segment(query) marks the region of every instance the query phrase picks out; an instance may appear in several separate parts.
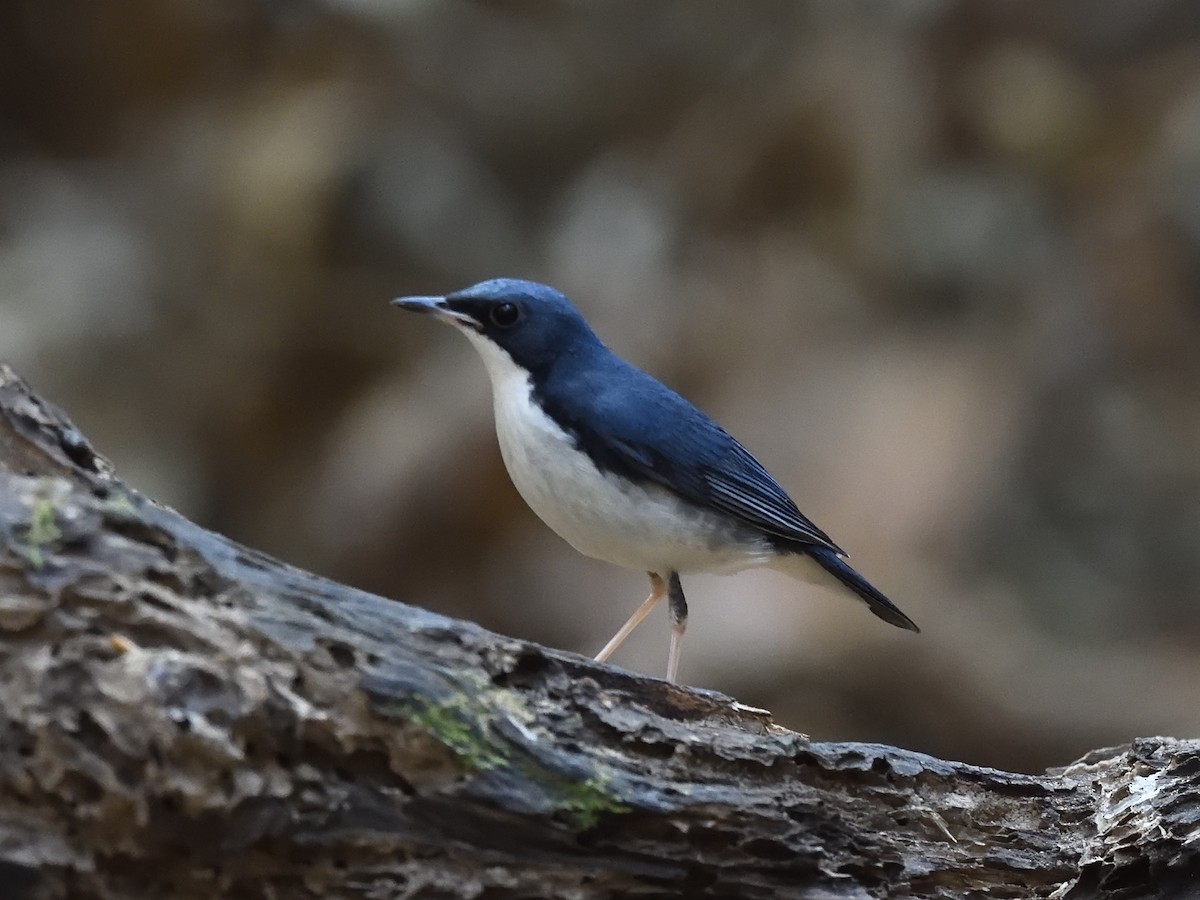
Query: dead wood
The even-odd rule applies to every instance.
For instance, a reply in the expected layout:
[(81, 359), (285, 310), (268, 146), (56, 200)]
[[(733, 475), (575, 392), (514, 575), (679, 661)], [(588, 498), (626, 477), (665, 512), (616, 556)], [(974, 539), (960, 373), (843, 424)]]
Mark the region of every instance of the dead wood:
[(1153, 738), (1094, 753), (1068, 767), (1036, 776), (994, 771), (880, 745), (812, 742), (725, 696), (675, 686), (521, 641), (316, 577), (214, 534), (127, 488), (67, 420), (5, 367), (0, 372), (0, 897), (419, 897), (1176, 898), (1200, 897), (1200, 742)]

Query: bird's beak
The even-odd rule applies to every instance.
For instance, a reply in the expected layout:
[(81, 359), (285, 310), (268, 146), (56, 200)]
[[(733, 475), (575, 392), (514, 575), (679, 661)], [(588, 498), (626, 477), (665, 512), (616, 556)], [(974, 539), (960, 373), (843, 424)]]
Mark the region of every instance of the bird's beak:
[(468, 316), (452, 309), (447, 305), (445, 296), (411, 296), (392, 299), (391, 304), (402, 309), (414, 312), (432, 314), (441, 321), (473, 325), (474, 321)]

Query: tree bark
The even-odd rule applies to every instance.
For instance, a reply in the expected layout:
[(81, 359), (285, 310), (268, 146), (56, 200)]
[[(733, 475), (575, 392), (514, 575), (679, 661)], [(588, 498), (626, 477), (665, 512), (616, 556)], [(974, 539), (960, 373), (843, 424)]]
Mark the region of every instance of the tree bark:
[(205, 530), (127, 488), (61, 413), (0, 366), (0, 897), (480, 897), (1121, 898), (1200, 897), (1200, 742), (1153, 738), (1094, 753), (1060, 770), (1032, 776), (975, 767), (880, 745), (813, 742), (723, 695), (666, 684), (320, 579)]

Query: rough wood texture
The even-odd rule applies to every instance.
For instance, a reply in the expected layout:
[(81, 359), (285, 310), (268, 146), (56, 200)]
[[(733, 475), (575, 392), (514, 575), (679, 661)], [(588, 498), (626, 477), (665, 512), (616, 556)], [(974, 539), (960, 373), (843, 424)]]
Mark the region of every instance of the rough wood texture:
[(814, 743), (722, 695), (671, 686), (321, 580), (207, 531), (126, 489), (69, 423), (7, 369), (0, 373), (0, 897), (648, 897), (965, 898), (1200, 897), (1200, 742), (1156, 738), (1105, 751), (1043, 776), (1007, 774), (877, 745)]

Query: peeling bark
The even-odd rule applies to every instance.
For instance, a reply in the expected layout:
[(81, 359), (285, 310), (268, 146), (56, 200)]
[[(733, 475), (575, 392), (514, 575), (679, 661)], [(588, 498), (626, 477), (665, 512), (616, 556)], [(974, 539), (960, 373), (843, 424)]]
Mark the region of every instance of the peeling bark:
[(1107, 750), (1038, 777), (979, 768), (880, 745), (812, 742), (722, 695), (669, 685), (322, 580), (207, 531), (126, 488), (69, 422), (6, 368), (0, 372), (0, 897), (573, 897), (664, 896), (843, 898), (1190, 898), (1200, 896), (1200, 742), (1154, 738)]

